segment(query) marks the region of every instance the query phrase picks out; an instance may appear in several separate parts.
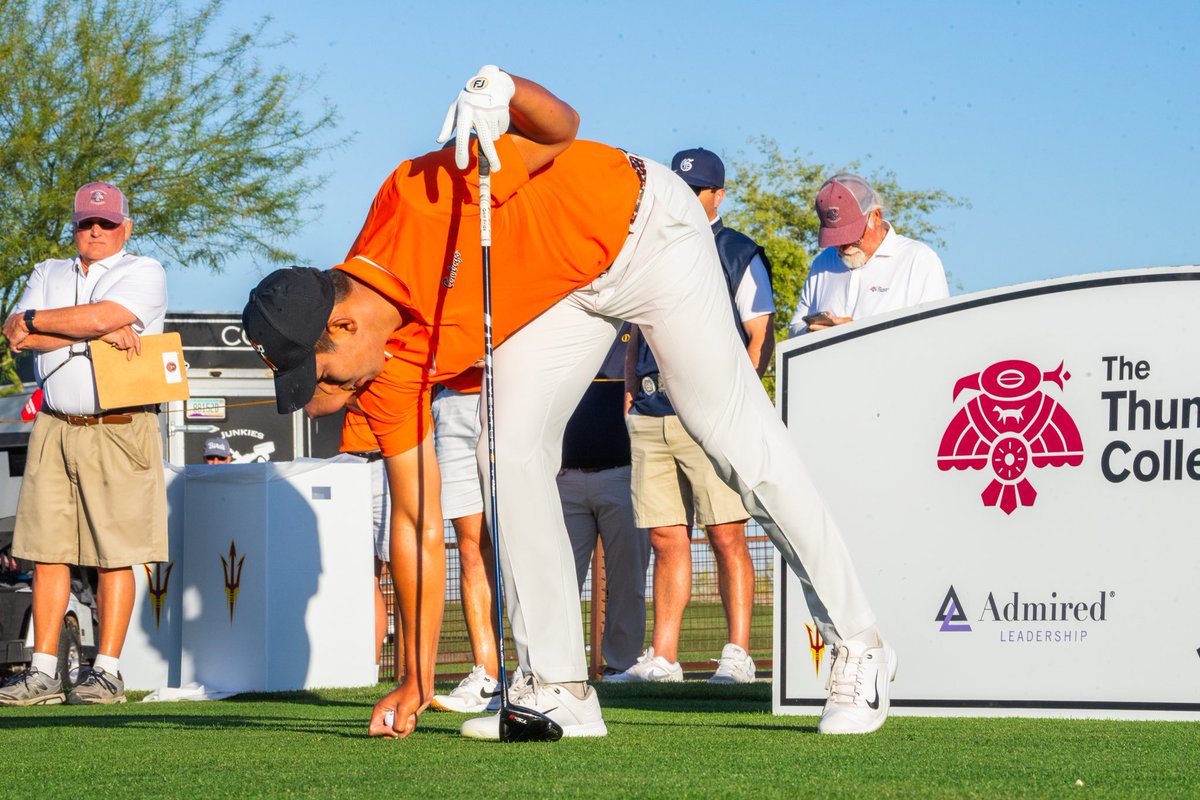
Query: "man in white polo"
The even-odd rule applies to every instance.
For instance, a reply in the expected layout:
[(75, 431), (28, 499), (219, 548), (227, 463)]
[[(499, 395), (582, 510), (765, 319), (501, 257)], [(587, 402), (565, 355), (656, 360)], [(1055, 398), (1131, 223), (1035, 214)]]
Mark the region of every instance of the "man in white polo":
[(813, 262), (790, 324), (790, 332), (793, 336), (947, 297), (948, 289), (942, 262), (929, 246), (899, 234), (883, 217), (884, 210), (881, 199), (870, 184), (859, 176), (843, 173), (827, 180), (817, 195), (815, 206), (820, 222), (819, 243), (824, 249)]
[[(167, 301), (165, 272), (158, 261), (124, 251), (133, 228), (127, 201), (118, 187), (97, 181), (77, 190), (71, 221), (78, 255), (70, 259), (49, 259), (36, 265), (14, 314), (5, 322), (3, 331), (13, 352), (35, 351), (37, 380), (45, 398), (34, 424), (15, 524), (13, 554), (35, 562), (33, 589), (34, 654), (29, 668), (0, 685), (0, 705), (103, 704), (126, 702), (118, 663), (131, 616), (135, 591), (132, 565), (167, 560), (165, 489), (157, 406), (100, 409), (88, 346), (94, 340), (124, 350), (140, 351), (140, 334), (162, 333)], [(57, 674), (58, 637), (70, 593), (70, 564), (98, 567), (99, 655), (65, 696), (63, 677)]]

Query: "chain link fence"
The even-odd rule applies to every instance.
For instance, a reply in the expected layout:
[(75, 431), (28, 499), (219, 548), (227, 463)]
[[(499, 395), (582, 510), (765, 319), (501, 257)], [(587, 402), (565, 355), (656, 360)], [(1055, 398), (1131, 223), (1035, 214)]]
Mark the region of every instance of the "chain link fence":
[[(727, 640), (727, 627), (720, 598), (715, 560), (704, 531), (698, 528), (692, 532), (692, 595), (684, 615), (679, 645), (679, 659), (687, 677), (707, 677)], [(446, 604), (437, 662), (437, 679), (444, 682), (460, 679), (472, 669), (473, 659), (461, 602), (461, 572), (454, 528), (448, 522), (445, 527), (447, 554)], [(774, 548), (761, 528), (752, 520), (747, 526), (746, 536), (755, 572), (754, 604), (749, 651), (756, 664), (759, 678), (769, 676), (772, 665), (772, 637)], [(601, 665), (602, 614), (593, 620), (594, 577), (598, 564), (595, 558), (581, 594), (581, 614), (594, 678)], [(388, 637), (384, 647), (380, 672), (380, 680), (396, 680), (397, 646), (403, 639), (397, 634), (399, 619), (389, 612)], [(646, 576), (647, 626), (645, 646), (649, 647), (653, 623), (653, 556)], [(389, 609), (394, 609), (391, 577), (385, 572), (382, 582)], [(509, 671), (515, 667), (515, 650), (509, 636), (505, 645)]]

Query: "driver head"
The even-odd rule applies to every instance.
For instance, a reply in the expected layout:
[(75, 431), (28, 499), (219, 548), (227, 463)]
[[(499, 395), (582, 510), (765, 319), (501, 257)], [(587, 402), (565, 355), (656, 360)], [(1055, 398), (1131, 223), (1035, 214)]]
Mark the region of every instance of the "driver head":
[(563, 735), (562, 727), (547, 716), (527, 707), (515, 705), (502, 705), (499, 715), (499, 739), (503, 742), (517, 742), (536, 741), (551, 742), (559, 740)]

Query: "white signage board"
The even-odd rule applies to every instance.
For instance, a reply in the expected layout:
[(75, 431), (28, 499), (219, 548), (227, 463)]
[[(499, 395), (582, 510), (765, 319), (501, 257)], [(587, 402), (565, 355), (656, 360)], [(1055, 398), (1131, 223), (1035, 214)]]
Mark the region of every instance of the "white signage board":
[[(1161, 718), (1200, 718), (1200, 540), (1191, 526), (1200, 495), (1200, 341), (1193, 316), (1200, 305), (1200, 267), (1178, 267), (1087, 275), (968, 295), (803, 336), (781, 345), (777, 361), (780, 410), (844, 536), (878, 616), (878, 627), (899, 653), (899, 670), (892, 688), (893, 713)], [(776, 713), (816, 714), (824, 701), (831, 650), (816, 634), (798, 581), (777, 559), (774, 703)]]

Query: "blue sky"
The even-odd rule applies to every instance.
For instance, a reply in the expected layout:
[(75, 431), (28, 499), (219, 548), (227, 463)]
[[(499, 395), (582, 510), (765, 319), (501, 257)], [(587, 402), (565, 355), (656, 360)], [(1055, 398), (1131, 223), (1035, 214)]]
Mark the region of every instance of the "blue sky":
[[(333, 101), (340, 113), (339, 133), (353, 140), (313, 165), (330, 179), (319, 200), (324, 210), (286, 239), (308, 265), (326, 267), (342, 260), (383, 177), (401, 161), (432, 149), (447, 105), (477, 67), (487, 62), (542, 83), (576, 107), (582, 118), (581, 134), (664, 161), (683, 147), (704, 146), (728, 158), (756, 153), (747, 140), (764, 134), (815, 162), (889, 168), (908, 188), (940, 188), (969, 201), (971, 208), (942, 210), (933, 217), (947, 245), (939, 251), (961, 293), (1051, 277), (1116, 269), (1200, 262), (1200, 246), (1188, 232), (1200, 209), (1200, 97), (1193, 87), (1200, 72), (1200, 3), (1035, 2), (733, 3), (538, 2), (513, 4), (257, 0), (228, 6), (220, 25), (245, 28), (260, 15), (273, 16), (268, 31), (294, 39), (261, 57), (319, 78), (305, 102)], [(250, 287), (272, 266), (236, 258), (221, 276), (168, 263), (173, 310), (240, 310)]]

